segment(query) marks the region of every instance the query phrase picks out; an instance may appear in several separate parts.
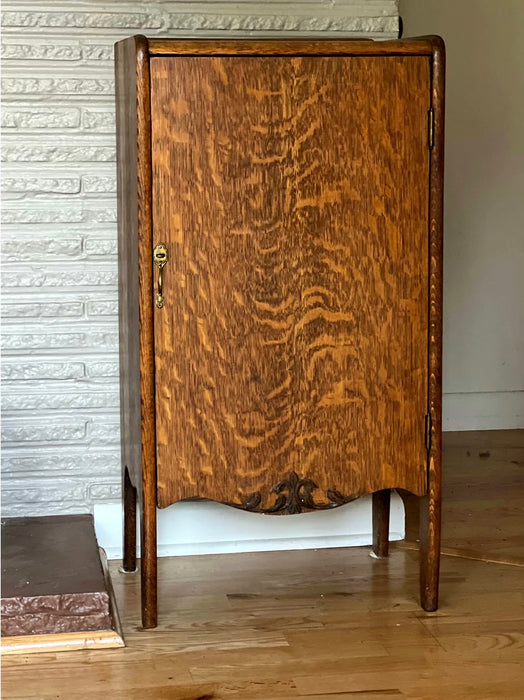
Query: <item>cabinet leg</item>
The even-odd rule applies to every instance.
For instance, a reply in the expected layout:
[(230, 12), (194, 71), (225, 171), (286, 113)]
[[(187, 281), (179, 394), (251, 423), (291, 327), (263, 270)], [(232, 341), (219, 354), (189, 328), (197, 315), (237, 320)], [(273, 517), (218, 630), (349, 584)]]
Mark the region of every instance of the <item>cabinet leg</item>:
[(439, 579), (441, 514), (440, 499), (430, 496), (421, 497), (420, 526), (420, 587), (421, 605), (424, 610), (430, 612), (437, 610), (438, 606), (438, 591)]
[(384, 558), (388, 556), (389, 550), (389, 532), (390, 510), (390, 497), (391, 493), (389, 489), (376, 492), (372, 494), (372, 513), (373, 541), (372, 554), (378, 558)]
[(124, 471), (123, 482), (123, 506), (124, 510), (123, 555), (123, 559), (122, 572), (136, 572), (136, 543), (137, 495), (137, 490), (132, 484), (127, 466)]
[(147, 498), (147, 490), (143, 487), (141, 530), (141, 591), (142, 623), (145, 629), (157, 627), (157, 535), (156, 502), (154, 495)]

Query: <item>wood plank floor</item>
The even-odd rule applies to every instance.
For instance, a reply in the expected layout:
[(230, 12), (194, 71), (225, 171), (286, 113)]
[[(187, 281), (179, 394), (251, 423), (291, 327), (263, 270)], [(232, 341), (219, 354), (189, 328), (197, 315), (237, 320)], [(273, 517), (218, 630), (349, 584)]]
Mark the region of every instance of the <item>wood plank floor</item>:
[(12, 657), (3, 659), (3, 698), (30, 700), (132, 699), (185, 700), (237, 699), (380, 700), (387, 698), (476, 700), (524, 698), (524, 430), (446, 434), (441, 604), (438, 613), (426, 614), (418, 606), (418, 573), (416, 544), (408, 542), (394, 546), (389, 560), (371, 560), (367, 548), (186, 557), (160, 560), (160, 627), (150, 631), (140, 630), (137, 576), (119, 574), (117, 562), (112, 563), (112, 574), (127, 644), (125, 649)]

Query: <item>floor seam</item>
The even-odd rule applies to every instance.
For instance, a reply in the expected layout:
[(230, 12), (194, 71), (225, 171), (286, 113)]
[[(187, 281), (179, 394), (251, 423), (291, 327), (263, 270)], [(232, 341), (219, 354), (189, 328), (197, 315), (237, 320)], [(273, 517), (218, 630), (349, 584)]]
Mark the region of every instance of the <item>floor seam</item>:
[[(512, 561), (501, 559), (486, 557), (479, 555), (468, 554), (464, 552), (446, 550), (446, 548), (442, 548), (440, 552), (441, 556), (445, 556), (475, 561), (481, 561), (485, 563), (496, 564), (518, 568), (524, 568), (524, 561)], [(396, 543), (396, 548), (403, 550), (419, 551), (419, 547), (417, 544), (403, 543)]]

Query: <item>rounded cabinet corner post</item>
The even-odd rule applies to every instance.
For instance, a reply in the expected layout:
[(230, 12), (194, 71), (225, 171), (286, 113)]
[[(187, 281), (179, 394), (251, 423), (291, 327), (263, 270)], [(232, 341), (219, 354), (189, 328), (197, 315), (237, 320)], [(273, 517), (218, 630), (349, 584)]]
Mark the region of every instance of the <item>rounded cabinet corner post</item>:
[[(119, 43), (117, 66), (117, 114), (119, 230), (120, 305), (123, 459), (136, 494), (124, 483), (127, 569), (133, 565), (132, 516), (135, 496), (141, 515), (142, 621), (147, 628), (157, 625), (157, 509), (185, 499), (209, 499), (254, 513), (291, 514), (338, 507), (365, 493), (372, 495), (374, 557), (388, 556), (390, 489), (400, 487), (420, 505), (421, 558), (420, 567), (421, 603), (426, 610), (436, 606), (440, 539), (440, 487), (442, 258), (443, 44), (432, 37), (393, 41), (149, 39), (139, 36)], [(350, 182), (351, 196), (339, 184)]]
[(436, 35), (430, 39), (432, 44), (432, 71), (431, 104), (434, 115), (434, 134), (430, 160), (429, 241), (429, 307), (428, 330), (429, 345), (428, 352), (428, 411), (430, 419), (427, 466), (428, 475), (427, 494), (422, 500), (420, 522), (420, 595), (422, 608), (430, 613), (438, 609), (441, 535), (442, 461), (442, 326), (443, 304), (443, 208), (444, 186), (444, 132), (445, 110), (445, 42)]

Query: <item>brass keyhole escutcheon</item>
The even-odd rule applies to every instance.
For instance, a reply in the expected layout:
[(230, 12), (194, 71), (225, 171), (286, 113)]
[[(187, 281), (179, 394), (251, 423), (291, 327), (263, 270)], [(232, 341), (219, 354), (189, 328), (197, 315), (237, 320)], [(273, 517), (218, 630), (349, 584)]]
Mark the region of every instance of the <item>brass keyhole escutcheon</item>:
[(164, 267), (168, 261), (168, 253), (166, 245), (163, 243), (158, 243), (153, 250), (153, 258), (154, 264), (158, 267), (159, 271), (157, 287), (156, 304), (157, 308), (163, 308), (165, 299), (163, 295), (162, 286), (162, 272)]

